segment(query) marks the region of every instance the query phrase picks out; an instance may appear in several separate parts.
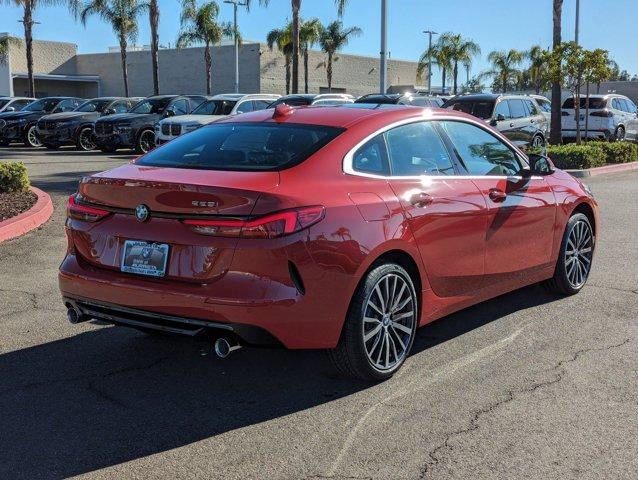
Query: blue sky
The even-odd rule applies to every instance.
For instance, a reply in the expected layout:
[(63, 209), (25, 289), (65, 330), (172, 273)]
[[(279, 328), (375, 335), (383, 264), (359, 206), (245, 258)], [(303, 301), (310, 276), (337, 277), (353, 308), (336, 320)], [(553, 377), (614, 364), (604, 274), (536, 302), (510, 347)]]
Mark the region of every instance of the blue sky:
[[(551, 0), (389, 0), (389, 50), (392, 58), (416, 60), (424, 49), (427, 41), (421, 31), (431, 29), (439, 32), (454, 31), (472, 39), (481, 45), (483, 53), (475, 63), (474, 74), (487, 68), (486, 55), (494, 49), (526, 49), (533, 44), (550, 46), (552, 29)], [(620, 65), (631, 73), (638, 73), (638, 52), (636, 48), (635, 33), (638, 26), (638, 0), (581, 0), (581, 43), (587, 48), (606, 48)], [(86, 29), (70, 17), (65, 7), (43, 7), (36, 11), (35, 19), (43, 23), (35, 26), (35, 38), (73, 42), (77, 44), (81, 53), (100, 52), (117, 43), (110, 27), (96, 19), (90, 20)], [(344, 52), (377, 56), (379, 49), (380, 0), (350, 0), (343, 21), (346, 26), (358, 26), (363, 29), (363, 35), (351, 41)], [(258, 0), (254, 0), (250, 13), (240, 9), (240, 27), (246, 39), (263, 40), (270, 29), (284, 24), (290, 16), (290, 0), (271, 0), (268, 8), (259, 7)], [(179, 26), (179, 0), (160, 0), (161, 15), (160, 40), (162, 44), (174, 43)], [(302, 14), (303, 18), (318, 17), (325, 23), (337, 18), (333, 0), (302, 0)], [(21, 36), (20, 10), (3, 4), (0, 30)], [(564, 0), (563, 33), (565, 39), (570, 40), (574, 37), (575, 0)], [(139, 44), (149, 44), (148, 18), (140, 18)], [(232, 20), (232, 6), (219, 1), (221, 9), (220, 20)], [(440, 82), (435, 69), (435, 84)]]

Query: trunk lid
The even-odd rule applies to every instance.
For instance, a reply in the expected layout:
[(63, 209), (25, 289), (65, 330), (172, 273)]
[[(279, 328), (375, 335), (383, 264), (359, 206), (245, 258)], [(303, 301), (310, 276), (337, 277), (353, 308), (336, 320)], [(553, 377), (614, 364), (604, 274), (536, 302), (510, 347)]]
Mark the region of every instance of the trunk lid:
[[(130, 164), (83, 179), (79, 186), (80, 201), (112, 212), (109, 216), (95, 223), (73, 220), (69, 220), (69, 228), (74, 247), (79, 256), (94, 266), (121, 271), (126, 242), (130, 240), (169, 245), (164, 278), (203, 283), (212, 281), (225, 273), (230, 266), (238, 239), (201, 235), (183, 223), (183, 219), (201, 216), (219, 216), (242, 217), (251, 215), (259, 198), (279, 184), (279, 172), (236, 172), (150, 167)], [(145, 205), (150, 213), (147, 220), (139, 221), (134, 213), (139, 205)]]

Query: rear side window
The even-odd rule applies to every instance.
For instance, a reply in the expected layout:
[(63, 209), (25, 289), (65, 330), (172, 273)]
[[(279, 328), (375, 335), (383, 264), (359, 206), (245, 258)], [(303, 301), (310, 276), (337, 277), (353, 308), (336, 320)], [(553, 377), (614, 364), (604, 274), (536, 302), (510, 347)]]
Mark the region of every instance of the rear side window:
[(537, 115), (540, 113), (538, 109), (532, 100), (525, 100), (525, 103), (530, 114), (531, 115)]
[(389, 171), (386, 154), (386, 148), (383, 135), (380, 134), (367, 142), (356, 151), (353, 157), (353, 169), (358, 172), (385, 176), (389, 175)]
[(253, 105), (251, 101), (247, 101), (240, 103), (236, 110), (236, 113), (241, 114), (241, 113), (245, 113), (253, 111)]
[(187, 135), (181, 136), (165, 145), (146, 154), (137, 161), (138, 165), (211, 170), (250, 171), (277, 171), (299, 164), (337, 137), (345, 129), (323, 126), (295, 124), (282, 125), (278, 124), (264, 124), (231, 123), (227, 124), (216, 124), (201, 128)]
[(392, 175), (397, 176), (444, 175), (454, 175), (455, 171), (448, 150), (431, 122), (418, 122), (394, 128), (386, 133), (386, 138)]
[(459, 101), (451, 104), (447, 107), (457, 111), (461, 111), (482, 119), (491, 119), (494, 108), (494, 101)]
[(551, 113), (551, 102), (544, 100), (539, 99), (537, 102), (542, 111), (547, 113)]
[[(606, 103), (605, 99), (599, 98), (590, 98), (580, 97), (580, 109), (587, 109), (587, 103), (589, 103), (589, 109), (602, 109), (606, 108)], [(575, 109), (575, 101), (573, 97), (565, 100), (563, 104), (562, 108), (567, 109)]]

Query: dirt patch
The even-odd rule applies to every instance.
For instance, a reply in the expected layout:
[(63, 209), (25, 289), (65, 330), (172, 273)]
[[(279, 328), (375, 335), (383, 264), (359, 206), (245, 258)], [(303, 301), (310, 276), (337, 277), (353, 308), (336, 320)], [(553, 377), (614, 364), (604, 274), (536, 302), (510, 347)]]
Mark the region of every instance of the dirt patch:
[(37, 195), (31, 191), (23, 192), (0, 193), (0, 222), (8, 219), (26, 211), (32, 207), (37, 201)]

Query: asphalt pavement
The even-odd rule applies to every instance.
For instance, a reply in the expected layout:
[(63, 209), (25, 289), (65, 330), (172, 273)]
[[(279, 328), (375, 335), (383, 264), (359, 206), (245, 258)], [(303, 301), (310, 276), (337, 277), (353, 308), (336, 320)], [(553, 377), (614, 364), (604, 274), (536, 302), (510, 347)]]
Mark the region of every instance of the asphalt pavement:
[(66, 198), (76, 188), (78, 177), (120, 165), (133, 157), (124, 155), (82, 154), (64, 150), (52, 152), (13, 148), (0, 150), (0, 160), (23, 160), (28, 166), (33, 184), (51, 194), (56, 209), (50, 222), (20, 238), (0, 244), (0, 479), (81, 478), (342, 479), (637, 479), (638, 466), (638, 171), (587, 179), (601, 206), (602, 221), (593, 271), (587, 286), (576, 296), (562, 297), (546, 293), (540, 286), (529, 287), (464, 310), (420, 329), (411, 357), (392, 380), (372, 386), (336, 376), (323, 352), (243, 349), (224, 361), (210, 355), (210, 346), (187, 340), (149, 336), (132, 330), (89, 323), (68, 325), (55, 278), (66, 244), (63, 232)]

